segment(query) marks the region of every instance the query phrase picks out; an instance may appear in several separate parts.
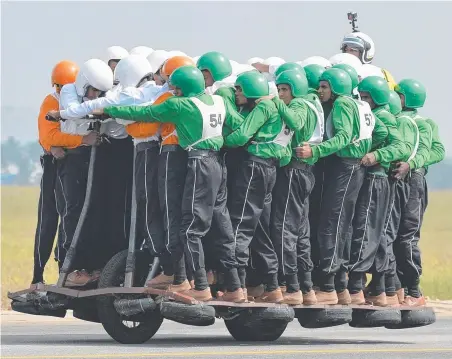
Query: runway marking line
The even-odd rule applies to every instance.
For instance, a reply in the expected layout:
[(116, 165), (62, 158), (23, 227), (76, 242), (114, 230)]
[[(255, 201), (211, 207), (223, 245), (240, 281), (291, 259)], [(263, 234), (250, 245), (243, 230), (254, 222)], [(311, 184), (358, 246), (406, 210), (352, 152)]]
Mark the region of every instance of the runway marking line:
[[(221, 356), (244, 355), (254, 356), (274, 354), (277, 355), (300, 354), (326, 354), (371, 353), (417, 353), (440, 352), (452, 352), (452, 348), (408, 348), (404, 349), (401, 348), (397, 349), (346, 349), (302, 350), (270, 350), (248, 351), (238, 351), (222, 352)], [(116, 354), (101, 354), (57, 355), (37, 355), (15, 356), (2, 356), (3, 359), (66, 359), (89, 358), (130, 358), (173, 357), (194, 357), (212, 355), (218, 355), (218, 352), (162, 352), (160, 353), (138, 353), (134, 354), (130, 353)]]

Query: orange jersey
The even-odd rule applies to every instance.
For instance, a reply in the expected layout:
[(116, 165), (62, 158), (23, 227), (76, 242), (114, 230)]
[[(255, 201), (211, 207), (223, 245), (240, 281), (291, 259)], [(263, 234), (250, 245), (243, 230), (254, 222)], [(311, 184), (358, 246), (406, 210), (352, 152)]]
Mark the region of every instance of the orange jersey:
[(49, 152), (51, 147), (59, 147), (74, 148), (81, 145), (83, 136), (68, 134), (61, 132), (59, 122), (52, 122), (45, 119), (46, 114), (50, 111), (54, 110), (59, 111), (59, 102), (52, 94), (48, 94), (41, 105), (38, 121), (39, 142), (44, 149)]
[[(160, 131), (162, 139), (162, 145), (168, 145), (179, 144), (179, 143), (176, 130), (174, 124), (170, 123), (162, 123), (161, 126)], [(172, 96), (172, 94), (168, 92), (164, 94), (160, 97), (167, 95), (165, 99), (165, 100), (170, 97)]]
[[(135, 138), (145, 138), (153, 136), (158, 133), (158, 132), (162, 124), (156, 123), (149, 123), (137, 122), (126, 126), (126, 130), (129, 135)], [(153, 104), (157, 105), (164, 102), (168, 98), (172, 96), (171, 92), (166, 92), (158, 97)]]

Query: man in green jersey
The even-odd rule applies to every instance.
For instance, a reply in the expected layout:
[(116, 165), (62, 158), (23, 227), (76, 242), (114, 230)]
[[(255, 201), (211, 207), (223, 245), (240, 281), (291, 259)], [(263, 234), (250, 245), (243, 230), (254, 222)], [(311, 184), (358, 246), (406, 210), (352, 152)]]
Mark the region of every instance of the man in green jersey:
[(329, 156), (326, 166), (325, 177), (327, 184), (323, 194), (321, 211), (317, 237), (319, 248), (319, 267), (320, 271), (319, 290), (316, 294), (319, 303), (326, 304), (349, 304), (351, 300), (341, 275), (339, 279), (338, 294), (335, 289), (335, 276), (340, 270), (346, 252), (348, 232), (350, 228), (359, 191), (364, 179), (365, 171), (360, 162), (362, 157), (371, 150), (372, 142), (379, 145), (384, 139), (386, 132), (375, 126), (376, 121), (368, 104), (352, 99), (352, 82), (350, 76), (343, 70), (336, 68), (332, 68), (325, 71), (320, 78), (319, 97), (322, 102), (333, 101), (333, 107), (326, 122), (326, 134), (327, 140), (317, 145), (312, 145), (305, 143), (297, 149), (297, 156), (314, 162), (319, 158)]
[(382, 145), (365, 155), (362, 160), (362, 164), (367, 167), (367, 173), (360, 191), (355, 209), (350, 255), (348, 288), (350, 293), (352, 304), (360, 305), (365, 303), (362, 278), (372, 267), (372, 285), (369, 289), (367, 302), (380, 306), (387, 306), (384, 279), (385, 266), (377, 262), (373, 266), (378, 247), (383, 236), (384, 227), (387, 216), (390, 193), (390, 189), (387, 174), (392, 162), (403, 159), (407, 151), (406, 147), (397, 128), (397, 120), (389, 111), (389, 104), (390, 91), (386, 80), (376, 76), (371, 76), (362, 80), (358, 85), (358, 89), (361, 99), (368, 103), (374, 115), (381, 121), (388, 131), (388, 136)]
[[(236, 99), (238, 104), (247, 106), (251, 111), (239, 127), (225, 138), (225, 145), (229, 147), (237, 147), (246, 146), (246, 154), (236, 174), (235, 185), (228, 195), (228, 205), (233, 227), (234, 239), (236, 243), (236, 253), (242, 287), (246, 287), (246, 267), (248, 263), (250, 245), (260, 262), (258, 266), (265, 277), (261, 279), (265, 285), (265, 291), (255, 300), (259, 301), (277, 303), (283, 300), (282, 294), (278, 284), (278, 260), (272, 244), (269, 238), (269, 227), (272, 196), (272, 192), (276, 179), (276, 168), (282, 160), (288, 162), (290, 150), (289, 145), (292, 136), (292, 132), (281, 119), (274, 102), (268, 99), (264, 99), (256, 103), (259, 98), (269, 95), (269, 84), (265, 77), (257, 72), (252, 71), (241, 74), (236, 81)], [(255, 233), (258, 223), (261, 228), (259, 232)]]
[(277, 170), (277, 178), (273, 193), (270, 232), (278, 256), (280, 272), (283, 276), (286, 288), (283, 303), (295, 305), (304, 303), (310, 305), (318, 303), (312, 287), (311, 272), (313, 268), (311, 257), (308, 214), (309, 196), (313, 188), (315, 180), (311, 165), (296, 156), (296, 148), (306, 142), (313, 144), (320, 144), (323, 139), (323, 133), (324, 119), (315, 106), (305, 98), (308, 94), (308, 82), (304, 74), (295, 70), (289, 70), (281, 73), (275, 80), (280, 96), (273, 99), (279, 114), (284, 122), (294, 129), (291, 146), (293, 148), (289, 164)]
[(413, 121), (418, 129), (415, 147), (407, 161), (398, 163), (395, 178), (405, 178), (409, 187), (409, 194), (406, 205), (402, 207), (400, 224), (394, 246), (394, 251), (402, 285), (407, 291), (403, 304), (410, 306), (421, 306), (426, 304), (419, 287), (419, 282), (422, 271), (420, 251), (418, 245), (423, 217), (427, 204), (427, 185), (424, 177), (429, 166), (443, 160), (445, 154), (444, 147), (439, 139), (438, 128), (435, 122), (428, 118), (424, 118), (418, 115), (417, 109), (423, 107), (426, 97), (426, 91), (423, 85), (418, 81), (410, 79), (404, 79), (396, 86), (395, 90), (400, 96), (403, 110), (400, 116), (407, 117)]
[[(226, 291), (222, 297), (224, 301), (240, 302), (245, 300), (237, 272), (237, 262), (235, 258), (235, 246), (231, 224), (226, 203), (226, 170), (219, 152), (223, 144), (222, 124), (230, 115), (228, 102), (217, 96), (211, 96), (204, 93), (205, 83), (201, 71), (191, 66), (183, 66), (174, 71), (169, 80), (176, 96), (168, 99), (160, 105), (144, 107), (111, 107), (104, 110), (109, 116), (140, 122), (170, 122), (175, 124), (179, 139), (179, 145), (188, 152), (187, 174), (185, 183), (182, 206), (182, 217), (180, 229), (181, 243), (184, 243), (186, 259), (194, 275), (194, 288), (184, 293), (200, 301), (207, 301), (211, 299), (210, 289), (208, 284), (204, 262), (204, 253), (201, 240), (208, 231), (213, 220), (220, 234), (215, 240), (214, 246), (216, 258), (225, 276)], [(170, 251), (172, 258), (176, 263), (183, 254), (183, 249)]]

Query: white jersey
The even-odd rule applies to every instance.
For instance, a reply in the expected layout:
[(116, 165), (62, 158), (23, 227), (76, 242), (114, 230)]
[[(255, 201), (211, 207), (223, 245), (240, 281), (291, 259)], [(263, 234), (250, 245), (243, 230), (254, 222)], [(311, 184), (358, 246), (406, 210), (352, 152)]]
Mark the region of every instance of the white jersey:
[(195, 97), (191, 97), (190, 99), (195, 105), (198, 109), (202, 115), (203, 123), (202, 137), (198, 140), (185, 148), (189, 151), (192, 150), (195, 145), (206, 140), (213, 138), (222, 137), (222, 129), (226, 114), (225, 104), (223, 98), (217, 95), (212, 95), (213, 105), (208, 105), (203, 102)]
[(316, 125), (313, 133), (311, 137), (308, 141), (308, 143), (312, 145), (316, 145), (320, 144), (323, 140), (324, 132), (324, 113), (319, 100), (317, 99), (316, 98), (316, 103), (318, 100), (320, 107), (321, 110), (319, 110), (319, 106), (317, 106), (313, 104), (309, 101), (307, 100), (303, 100), (310, 109), (315, 113), (316, 117)]

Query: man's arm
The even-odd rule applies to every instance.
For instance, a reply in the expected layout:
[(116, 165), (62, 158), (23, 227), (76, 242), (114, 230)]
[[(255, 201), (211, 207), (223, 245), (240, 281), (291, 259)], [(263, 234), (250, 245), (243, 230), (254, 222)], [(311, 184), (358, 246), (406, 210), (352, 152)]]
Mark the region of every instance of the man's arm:
[(429, 119), (426, 120), (432, 129), (432, 140), (430, 156), (424, 165), (427, 166), (440, 162), (444, 159), (445, 155), (445, 150), (444, 146), (441, 141), (439, 135), (439, 130), (437, 125), (433, 120)]
[(254, 109), (245, 119), (242, 123), (239, 128), (234, 131), (229, 135), (224, 138), (226, 147), (239, 147), (245, 145), (256, 133), (262, 126), (268, 118), (267, 113), (265, 102), (260, 102)]
[(150, 106), (126, 106), (108, 107), (104, 109), (104, 113), (114, 118), (122, 118), (120, 119), (140, 122), (164, 122), (177, 123), (180, 119), (181, 106), (180, 99), (170, 98), (161, 104)]
[(335, 133), (333, 137), (326, 141), (325, 141), (318, 145), (312, 147), (312, 156), (314, 160), (325, 157), (337, 152), (350, 144), (352, 138), (352, 134), (354, 115), (353, 111), (350, 106), (346, 106), (342, 103), (340, 104), (334, 104), (332, 111), (332, 119)]
[(74, 148), (80, 146), (83, 140), (83, 136), (67, 134), (60, 131), (60, 122), (55, 122), (47, 121), (45, 117), (48, 112), (54, 110), (58, 110), (58, 101), (50, 95), (45, 100), (41, 106), (38, 121), (39, 140), (41, 144), (46, 151), (50, 152), (51, 147), (59, 147)]
[(432, 146), (432, 129), (429, 123), (426, 120), (423, 119), (419, 120), (415, 120), (419, 130), (419, 145), (415, 157), (411, 160), (408, 163), (411, 170), (421, 168), (428, 162), (430, 154), (430, 150)]
[(223, 137), (227, 136), (237, 129), (238, 129), (245, 119), (236, 109), (234, 105), (232, 105), (229, 101), (224, 99), (225, 106), (226, 112), (226, 117), (223, 125), (222, 132)]
[(375, 115), (375, 124), (374, 128), (372, 132), (372, 150), (373, 150), (379, 147), (386, 139), (388, 135), (388, 130), (384, 123), (377, 117)]
[(279, 114), (284, 122), (288, 126), (290, 130), (297, 131), (302, 129), (306, 121), (308, 110), (307, 105), (304, 104), (298, 101), (292, 101), (288, 106), (281, 100), (277, 96), (272, 99), (275, 104)]
[(385, 117), (383, 121), (387, 128), (388, 132), (388, 136), (387, 138), (388, 142), (387, 146), (379, 149), (374, 152), (375, 158), (377, 162), (389, 163), (398, 160), (404, 160), (407, 150), (406, 146), (402, 139), (402, 137), (397, 128), (397, 122), (394, 116), (388, 113), (383, 115)]

